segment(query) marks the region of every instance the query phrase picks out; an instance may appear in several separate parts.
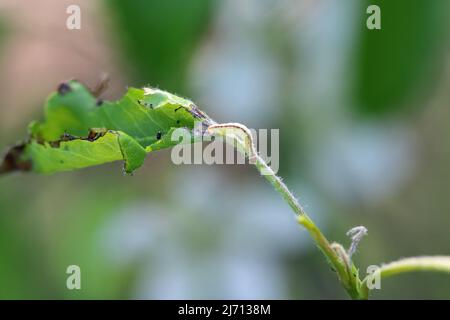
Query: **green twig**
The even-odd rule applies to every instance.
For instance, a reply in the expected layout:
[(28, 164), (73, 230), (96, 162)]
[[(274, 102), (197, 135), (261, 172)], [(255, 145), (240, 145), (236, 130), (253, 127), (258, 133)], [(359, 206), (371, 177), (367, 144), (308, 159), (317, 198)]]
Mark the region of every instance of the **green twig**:
[(259, 156), (255, 148), (251, 134), (247, 127), (238, 123), (227, 123), (225, 124), (217, 124), (211, 125), (208, 129), (208, 133), (228, 138), (232, 138), (231, 141), (235, 147), (249, 157), (250, 163), (254, 164), (261, 174), (285, 200), (296, 214), (297, 222), (305, 228), (309, 233), (311, 237), (326, 258), (332, 269), (336, 271), (338, 278), (352, 299), (362, 299), (366, 298), (361, 290), (361, 282), (358, 276), (358, 273), (350, 258), (341, 245), (336, 243), (330, 243), (311, 219), (295, 197), (267, 163)]
[(259, 155), (255, 155), (255, 165), (258, 170), (282, 196), (296, 214), (297, 222), (307, 230), (315, 243), (326, 258), (332, 269), (336, 271), (339, 280), (352, 299), (364, 299), (366, 297), (360, 289), (361, 282), (356, 269), (345, 251), (341, 245), (336, 243), (331, 244), (314, 223), (297, 200), (278, 176), (273, 171)]
[(363, 281), (364, 294), (368, 297), (369, 291), (367, 284), (373, 277), (377, 276), (381, 279), (404, 273), (416, 272), (420, 271), (435, 272), (439, 272), (450, 273), (450, 256), (421, 256), (419, 257), (414, 257), (406, 258), (386, 264), (382, 265), (375, 273), (366, 277)]
[[(208, 127), (208, 133), (214, 135), (232, 139), (226, 141), (248, 156), (250, 161), (281, 196), (287, 202), (294, 212), (298, 223), (306, 229), (315, 243), (326, 258), (332, 269), (336, 271), (339, 280), (349, 295), (353, 299), (368, 299), (370, 289), (367, 284), (374, 274), (367, 276), (362, 282), (359, 277), (358, 270), (350, 259), (355, 250), (357, 245), (361, 239), (367, 232), (366, 228), (361, 226), (351, 229), (347, 234), (352, 237), (352, 244), (348, 252), (339, 243), (330, 243), (320, 230), (314, 223), (294, 196), (283, 182), (258, 154), (254, 145), (250, 130), (244, 125), (237, 123), (226, 123), (224, 124), (215, 124)], [(417, 271), (438, 271), (450, 273), (450, 257), (444, 256), (437, 256), (433, 257), (417, 257), (404, 259), (381, 266), (379, 270), (375, 272), (380, 278), (387, 277), (401, 273)]]

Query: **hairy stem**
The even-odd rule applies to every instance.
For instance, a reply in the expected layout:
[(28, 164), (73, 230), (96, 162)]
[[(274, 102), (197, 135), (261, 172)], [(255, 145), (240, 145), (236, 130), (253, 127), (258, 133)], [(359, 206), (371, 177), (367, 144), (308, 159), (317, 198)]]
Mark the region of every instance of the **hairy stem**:
[(421, 257), (417, 257), (405, 258), (397, 261), (382, 265), (379, 272), (380, 272), (381, 277), (387, 277), (407, 272), (422, 271), (430, 271), (445, 272), (450, 273), (450, 256), (423, 256)]
[[(335, 244), (331, 244), (314, 223), (292, 193), (282, 181), (259, 155), (254, 155), (254, 163), (257, 169), (272, 186), (280, 193), (283, 198), (289, 205), (296, 215), (298, 223), (306, 229), (317, 246), (324, 255), (332, 268), (337, 274), (340, 281), (352, 299), (363, 299), (367, 297), (362, 295), (359, 289), (360, 281), (357, 274), (353, 273), (354, 267), (342, 246)], [(337, 245), (343, 250), (335, 250)]]
[(367, 298), (361, 291), (360, 286), (361, 282), (358, 277), (358, 273), (351, 260), (341, 245), (335, 243), (331, 244), (312, 220), (289, 189), (275, 173), (272, 169), (257, 152), (253, 140), (250, 130), (245, 126), (239, 123), (225, 123), (223, 124), (213, 124), (208, 127), (207, 132), (210, 134), (232, 139), (226, 141), (231, 144), (249, 157), (250, 163), (254, 164), (263, 177), (267, 180), (289, 205), (296, 215), (297, 222), (307, 230), (315, 243), (326, 258), (331, 267), (336, 273), (341, 283), (352, 299), (363, 299)]
[(281, 178), (276, 175), (273, 171), (259, 155), (255, 155), (255, 165), (258, 170), (263, 176), (265, 179), (269, 181), (276, 191), (280, 193), (284, 199), (289, 205), (297, 216), (307, 216), (307, 214), (303, 208), (298, 201), (282, 181)]
[(365, 294), (368, 296), (369, 288), (368, 290), (367, 282), (371, 280), (372, 277), (377, 276), (381, 279), (400, 274), (404, 273), (424, 271), (429, 272), (439, 272), (450, 273), (450, 256), (421, 256), (419, 257), (413, 257), (401, 259), (387, 264), (382, 265), (376, 272), (377, 273), (367, 276), (363, 281)]
[[(295, 197), (288, 188), (265, 161), (261, 158), (257, 152), (249, 129), (244, 125), (237, 123), (226, 123), (224, 124), (214, 124), (209, 126), (207, 130), (209, 134), (215, 135), (227, 138), (231, 138), (231, 142), (239, 151), (244, 153), (248, 156), (250, 161), (289, 205), (295, 213), (298, 223), (306, 229), (315, 243), (323, 254), (334, 271), (336, 271), (338, 278), (349, 295), (353, 299), (368, 299), (370, 289), (367, 285), (373, 274), (368, 276), (362, 281), (360, 280), (357, 269), (351, 259), (352, 254), (356, 251), (356, 246), (364, 235), (367, 234), (367, 228), (360, 226), (351, 229), (347, 234), (352, 238), (352, 243), (348, 252), (339, 243), (330, 243), (308, 215)], [(440, 271), (450, 273), (450, 257), (442, 256), (434, 257), (416, 257), (404, 259), (384, 265), (376, 272), (381, 278), (406, 272), (419, 271)]]

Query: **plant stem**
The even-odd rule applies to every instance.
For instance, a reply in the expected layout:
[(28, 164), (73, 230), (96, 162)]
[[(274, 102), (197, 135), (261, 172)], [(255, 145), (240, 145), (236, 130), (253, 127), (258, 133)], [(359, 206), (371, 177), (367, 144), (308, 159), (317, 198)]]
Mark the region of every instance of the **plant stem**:
[[(401, 259), (387, 264), (382, 265), (376, 272), (381, 279), (396, 275), (403, 273), (413, 272), (420, 271), (429, 271), (450, 273), (450, 256), (421, 256), (419, 257), (413, 257)], [(363, 281), (363, 287), (367, 294), (369, 290), (366, 284), (374, 275), (368, 275)]]
[(335, 248), (337, 244), (331, 244), (311, 219), (295, 197), (281, 180), (260, 156), (256, 154), (254, 157), (254, 163), (257, 169), (272, 186), (280, 193), (283, 198), (289, 205), (296, 215), (297, 221), (299, 224), (306, 228), (313, 240), (324, 255), (331, 266), (336, 272), (340, 281), (352, 299), (365, 299), (368, 297), (361, 294), (359, 288), (361, 283), (357, 275), (353, 272), (354, 267), (343, 248), (339, 245), (342, 249), (338, 251)]
[(381, 277), (387, 277), (407, 272), (422, 271), (432, 271), (445, 272), (450, 273), (450, 257), (446, 256), (424, 256), (418, 257), (405, 258), (397, 261), (382, 265), (379, 272), (380, 272)]
[[(308, 215), (295, 197), (287, 187), (271, 168), (257, 152), (254, 144), (250, 130), (245, 126), (239, 123), (226, 123), (224, 124), (214, 124), (208, 127), (208, 133), (214, 135), (231, 138), (231, 141), (226, 141), (248, 156), (251, 163), (255, 165), (257, 169), (290, 206), (296, 215), (297, 222), (305, 228), (309, 233), (311, 237), (326, 258), (332, 269), (336, 271), (338, 277), (341, 283), (349, 295), (353, 299), (368, 299), (370, 289), (367, 284), (368, 281), (373, 274), (368, 276), (362, 281), (359, 279), (358, 270), (353, 263), (350, 256), (340, 244), (336, 243), (330, 243)], [(401, 273), (416, 271), (440, 271), (450, 273), (450, 257), (444, 256), (436, 256), (434, 257), (416, 257), (404, 259), (384, 265), (377, 272), (382, 278)]]
[(263, 175), (265, 179), (269, 181), (276, 191), (280, 193), (284, 199), (289, 205), (297, 216), (307, 216), (307, 214), (296, 198), (282, 181), (280, 177), (277, 176), (274, 172), (259, 155), (255, 155), (255, 165), (259, 172)]
[(207, 130), (208, 134), (220, 136), (232, 139), (225, 141), (248, 156), (250, 161), (281, 196), (287, 202), (294, 212), (298, 223), (304, 227), (309, 232), (311, 237), (325, 257), (331, 267), (336, 273), (341, 283), (352, 299), (366, 299), (367, 297), (361, 290), (361, 282), (358, 276), (357, 270), (341, 245), (329, 242), (305, 211), (298, 201), (288, 188), (258, 153), (257, 153), (250, 130), (245, 126), (239, 123), (211, 124)]

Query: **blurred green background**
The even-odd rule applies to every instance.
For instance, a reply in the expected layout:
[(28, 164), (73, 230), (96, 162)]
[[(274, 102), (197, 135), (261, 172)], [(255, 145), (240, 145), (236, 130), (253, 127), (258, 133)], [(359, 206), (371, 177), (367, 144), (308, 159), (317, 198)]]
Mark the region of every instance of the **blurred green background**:
[[(103, 98), (119, 98), (128, 86), (152, 85), (193, 99), (202, 109), (219, 122), (239, 121), (253, 128), (280, 128), (280, 173), (327, 236), (348, 246), (347, 229), (362, 224), (370, 230), (354, 258), (363, 275), (367, 266), (413, 255), (450, 254), (450, 96), (449, 41), (450, 2), (446, 0), (281, 0), (174, 0), (162, 1), (0, 0), (0, 145), (4, 148), (25, 137), (27, 123), (42, 116), (42, 104), (62, 79), (75, 78), (93, 86), (105, 72), (112, 78)], [(296, 225), (289, 208), (251, 166), (175, 166), (170, 160), (170, 150), (149, 155), (144, 166), (133, 176), (123, 176), (120, 163), (49, 176), (19, 173), (0, 177), (0, 299), (208, 298), (338, 299), (347, 297), (306, 232)], [(372, 298), (450, 298), (450, 279), (447, 275), (415, 273), (385, 280)], [(366, 26), (368, 4), (378, 4), (381, 8), (382, 30), (367, 30)], [(81, 30), (66, 29), (66, 7), (72, 3), (81, 7)], [(73, 264), (81, 266), (81, 290), (66, 289), (66, 267)]]

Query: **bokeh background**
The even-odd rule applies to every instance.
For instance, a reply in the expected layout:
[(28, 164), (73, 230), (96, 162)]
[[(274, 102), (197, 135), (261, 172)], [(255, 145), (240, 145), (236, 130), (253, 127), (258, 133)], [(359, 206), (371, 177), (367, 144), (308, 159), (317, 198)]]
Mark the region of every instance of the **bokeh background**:
[[(0, 145), (2, 149), (24, 138), (29, 121), (41, 118), (44, 100), (62, 79), (76, 78), (93, 87), (105, 72), (110, 75), (110, 85), (102, 97), (113, 100), (124, 94), (126, 86), (153, 85), (190, 98), (218, 122), (238, 121), (254, 128), (280, 128), (280, 174), (327, 236), (348, 246), (347, 229), (364, 224), (369, 230), (354, 259), (365, 275), (365, 267), (406, 256), (430, 254), (450, 254), (450, 69), (449, 40), (450, 0), (174, 0), (162, 1), (0, 0)], [(298, 227), (289, 208), (251, 166), (173, 165), (168, 150), (149, 155), (144, 166), (133, 176), (123, 176), (120, 163), (47, 176), (18, 173), (0, 177), (0, 298), (117, 299), (172, 298), (339, 299), (347, 296), (305, 231)], [(386, 280), (372, 298), (450, 298), (450, 279), (447, 275), (415, 273)], [(368, 4), (379, 4), (382, 16), (382, 31), (369, 31), (366, 26)], [(81, 290), (66, 290), (66, 267), (72, 264), (81, 266)], [(66, 7), (73, 3), (81, 7), (81, 30), (66, 29)]]

